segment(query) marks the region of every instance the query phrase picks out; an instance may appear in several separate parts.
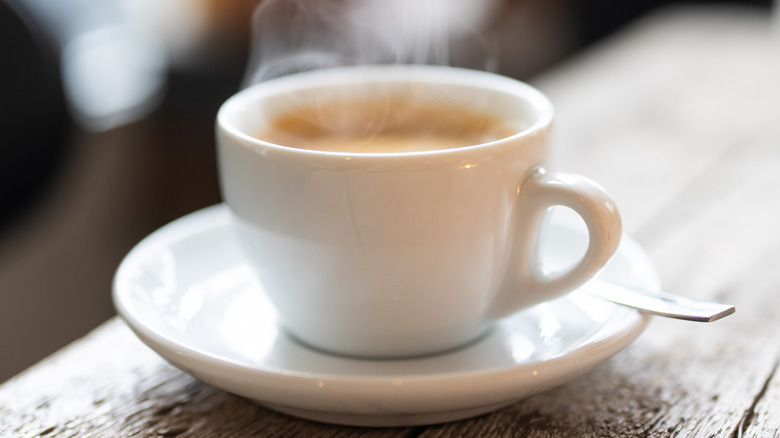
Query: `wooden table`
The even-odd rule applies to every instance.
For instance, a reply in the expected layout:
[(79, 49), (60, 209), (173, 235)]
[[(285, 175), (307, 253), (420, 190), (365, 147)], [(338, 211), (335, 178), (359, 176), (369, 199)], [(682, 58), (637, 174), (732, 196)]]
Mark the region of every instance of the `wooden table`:
[(558, 109), (558, 146), (554, 168), (584, 173), (603, 183), (620, 204), (627, 231), (645, 247), (656, 264), (666, 289), (685, 295), (735, 304), (738, 313), (711, 325), (656, 319), (635, 343), (599, 368), (558, 388), (518, 402), (494, 413), (454, 423), (412, 428), (368, 429), (320, 424), (282, 415), (208, 386), (167, 364), (142, 344), (119, 319), (112, 320), (0, 387), (0, 437), (161, 436), (165, 437), (250, 436), (342, 436), (397, 437), (489, 436), (493, 437), (610, 436), (780, 437), (780, 378), (775, 374), (780, 358), (780, 149), (780, 43), (780, 33), (773, 34), (767, 13), (747, 10), (675, 9), (652, 16), (595, 49), (533, 81), (552, 98)]

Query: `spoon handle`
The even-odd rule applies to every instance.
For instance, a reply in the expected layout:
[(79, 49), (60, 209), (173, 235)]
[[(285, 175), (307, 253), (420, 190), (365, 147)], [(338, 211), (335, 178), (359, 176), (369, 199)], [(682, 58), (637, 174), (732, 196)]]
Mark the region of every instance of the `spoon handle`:
[(646, 313), (672, 318), (700, 322), (713, 322), (735, 312), (735, 307), (731, 305), (692, 299), (664, 292), (652, 292), (629, 286), (625, 286), (603, 281), (594, 281), (583, 286), (581, 290), (589, 295), (594, 296), (619, 304), (634, 308)]

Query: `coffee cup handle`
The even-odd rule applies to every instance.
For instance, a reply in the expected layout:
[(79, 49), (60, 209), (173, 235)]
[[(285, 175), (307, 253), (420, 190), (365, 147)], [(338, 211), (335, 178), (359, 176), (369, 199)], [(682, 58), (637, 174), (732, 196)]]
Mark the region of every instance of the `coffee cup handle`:
[[(513, 244), (507, 277), (502, 288), (493, 305), (492, 317), (503, 317), (529, 306), (555, 298), (575, 289), (589, 280), (602, 269), (617, 250), (622, 233), (622, 223), (615, 203), (600, 185), (581, 175), (563, 172), (548, 172), (538, 167), (521, 186), (518, 194), (520, 209), (519, 221)], [(554, 206), (564, 206), (570, 208), (583, 219), (588, 231), (589, 243), (584, 255), (574, 266), (553, 276), (541, 272), (535, 251), (542, 219), (547, 211)]]

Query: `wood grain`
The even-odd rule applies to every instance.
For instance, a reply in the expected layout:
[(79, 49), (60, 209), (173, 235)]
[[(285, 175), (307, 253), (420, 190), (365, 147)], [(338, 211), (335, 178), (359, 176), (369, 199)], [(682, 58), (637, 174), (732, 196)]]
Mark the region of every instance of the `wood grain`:
[(558, 148), (553, 167), (584, 173), (603, 183), (619, 202), (627, 229), (647, 249), (657, 266), (666, 289), (689, 296), (736, 304), (738, 313), (711, 325), (656, 319), (632, 346), (584, 377), (491, 414), (457, 422), (418, 428), (370, 429), (333, 426), (290, 418), (210, 387), (169, 366), (140, 343), (119, 320), (111, 320), (86, 337), (0, 387), (0, 437), (142, 436), (219, 437), (273, 436), (372, 437), (780, 437), (780, 320), (778, 303), (780, 250), (780, 49), (766, 13), (742, 9), (671, 9), (644, 20), (610, 41), (532, 82), (551, 96), (558, 109)]
[(0, 437), (63, 437), (80, 436), (133, 437), (216, 437), (297, 436), (325, 437), (336, 436), (402, 437), (409, 432), (405, 429), (368, 429), (341, 427), (294, 419), (268, 410), (248, 400), (214, 389), (172, 367), (140, 342), (120, 320), (112, 319), (87, 336), (4, 384), (0, 396)]

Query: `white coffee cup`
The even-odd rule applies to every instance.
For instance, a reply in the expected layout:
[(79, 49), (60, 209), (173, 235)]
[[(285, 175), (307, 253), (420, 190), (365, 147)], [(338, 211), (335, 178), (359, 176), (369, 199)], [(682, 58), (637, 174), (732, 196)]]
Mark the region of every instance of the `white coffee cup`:
[[(219, 112), (217, 129), (219, 172), (223, 197), (234, 214), (234, 228), (240, 247), (258, 276), (286, 331), (304, 343), (330, 352), (365, 357), (405, 357), (440, 352), (466, 344), (487, 332), (497, 319), (570, 292), (594, 276), (616, 251), (621, 234), (621, 222), (615, 204), (599, 185), (579, 175), (546, 171), (543, 166), (549, 151), (549, 133), (554, 111), (547, 98), (529, 85), (490, 73), (444, 67), (422, 66), (345, 67), (297, 74), (264, 82), (245, 89), (226, 101)], [(293, 102), (340, 93), (362, 97), (407, 92), (411, 87), (429, 98), (482, 109), (517, 124), (516, 135), (479, 145), (423, 152), (391, 153), (350, 153), (321, 151), (282, 146), (252, 136)], [(585, 221), (590, 241), (583, 257), (568, 271), (552, 275), (539, 269), (535, 250), (541, 219), (549, 208), (560, 205), (573, 209)]]

